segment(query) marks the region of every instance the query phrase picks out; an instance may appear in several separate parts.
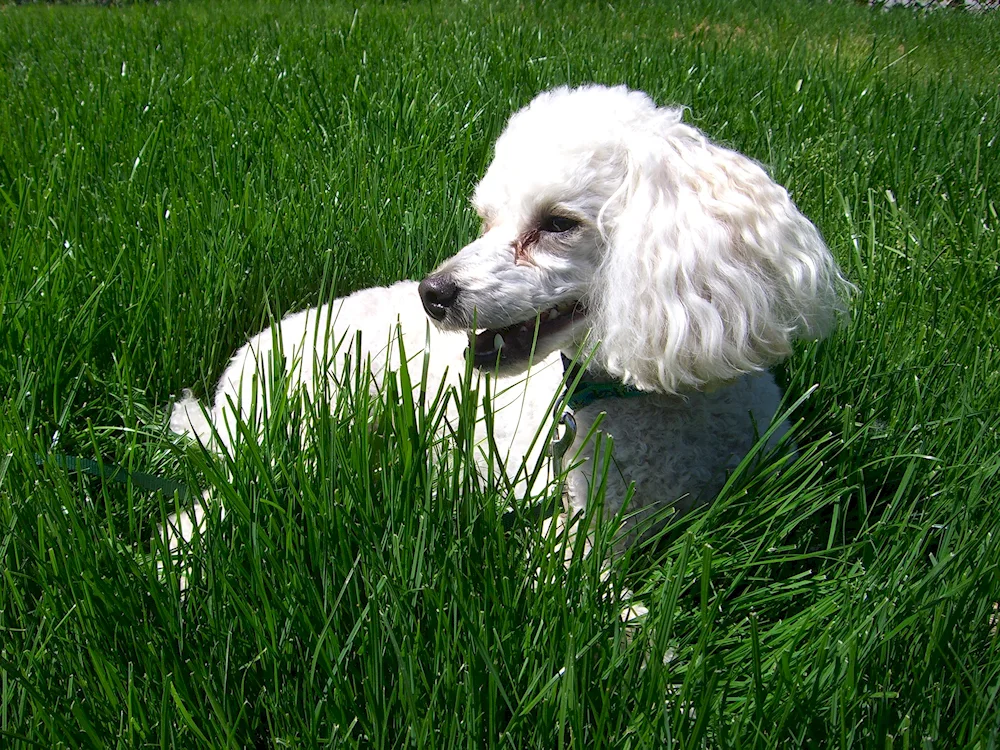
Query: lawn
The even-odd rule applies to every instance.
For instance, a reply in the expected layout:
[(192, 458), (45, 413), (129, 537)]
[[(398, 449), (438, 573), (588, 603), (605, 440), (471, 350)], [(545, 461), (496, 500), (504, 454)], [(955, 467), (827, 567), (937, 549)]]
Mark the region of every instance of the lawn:
[[(1000, 183), (1000, 17), (952, 12), (877, 12), (851, 2), (693, 0), (679, 8), (635, 1), (502, 3), (438, 1), (384, 4), (171, 2), (114, 6), (0, 6), (0, 745), (12, 747), (781, 747), (996, 748), (1000, 733), (1000, 640), (992, 619), (1000, 593), (1000, 258), (996, 185)], [(468, 197), (508, 116), (543, 88), (590, 81), (630, 84), (664, 103), (684, 103), (689, 121), (764, 164), (820, 229), (858, 291), (849, 323), (828, 341), (803, 346), (778, 372), (794, 410), (799, 457), (736, 473), (712, 508), (688, 516), (602, 577), (595, 557), (534, 574), (542, 554), (534, 527), (504, 529), (502, 488), (474, 474), (463, 437), (441, 445), (430, 427), (437, 405), (392, 398), (295, 413), (225, 465), (167, 434), (166, 410), (183, 387), (205, 396), (237, 347), (274, 317), (367, 286), (421, 276), (478, 232)], [(187, 596), (181, 594), (175, 568), (161, 574), (158, 529), (176, 499), (65, 469), (58, 455), (78, 456), (214, 489), (228, 511), (195, 546)], [(625, 628), (606, 589), (628, 584), (652, 611), (637, 631)], [(302, 446), (286, 421), (310, 418), (317, 440)], [(365, 410), (383, 415), (376, 423), (351, 418)]]

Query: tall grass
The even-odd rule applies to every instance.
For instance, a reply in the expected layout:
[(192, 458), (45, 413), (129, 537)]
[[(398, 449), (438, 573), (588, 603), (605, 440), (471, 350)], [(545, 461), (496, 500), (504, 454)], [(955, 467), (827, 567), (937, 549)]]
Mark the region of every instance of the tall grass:
[[(396, 5), (171, 3), (119, 7), (0, 6), (0, 744), (15, 746), (481, 746), (538, 747), (763, 746), (995, 747), (1000, 646), (991, 618), (999, 598), (1000, 255), (994, 187), (1000, 180), (997, 19), (959, 14), (877, 14), (851, 3), (700, 1), (676, 9), (630, 2), (499, 5), (445, 1)], [(474, 219), (465, 202), (508, 115), (546, 86), (620, 81), (690, 107), (690, 121), (766, 165), (819, 227), (860, 292), (847, 327), (822, 345), (805, 346), (779, 373), (797, 408), (799, 457), (737, 472), (714, 506), (681, 520), (602, 579), (596, 556), (564, 567), (546, 558), (535, 527), (503, 530), (503, 490), (476, 476), (469, 459), (470, 397), (456, 439), (442, 443), (432, 429), (440, 402), (346, 400), (311, 414), (289, 404), (267, 439), (245, 446), (229, 467), (168, 437), (164, 409), (183, 386), (207, 394), (232, 351), (273, 317), (350, 290), (423, 274), (474, 235)], [(173, 509), (173, 500), (34, 461), (53, 450), (213, 486), (228, 510), (192, 548), (189, 595), (181, 597), (174, 569), (159, 575), (157, 527)], [(638, 631), (626, 629), (610, 591), (627, 584), (652, 611)], [(286, 425), (311, 419), (310, 445)]]

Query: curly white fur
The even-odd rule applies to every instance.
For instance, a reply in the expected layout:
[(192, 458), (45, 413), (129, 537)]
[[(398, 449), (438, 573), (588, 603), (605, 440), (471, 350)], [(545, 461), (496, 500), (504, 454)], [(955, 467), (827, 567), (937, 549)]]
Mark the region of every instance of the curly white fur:
[[(227, 453), (245, 433), (240, 424), (261, 425), (269, 416), (269, 394), (278, 382), (308, 399), (335, 398), (342, 387), (351, 387), (357, 367), (370, 367), (369, 387), (374, 397), (384, 388), (385, 378), (394, 377), (402, 366), (403, 352), (413, 383), (432, 397), (443, 389), (458, 387), (464, 374), (467, 335), (439, 330), (429, 324), (422, 312), (416, 281), (402, 281), (387, 287), (365, 289), (322, 306), (293, 313), (252, 338), (236, 352), (219, 380), (208, 419), (199, 401), (188, 394), (174, 405), (170, 423), (172, 431), (190, 436)], [(544, 448), (544, 440), (535, 440), (562, 380), (562, 368), (557, 358), (550, 358), (520, 372), (496, 378), (490, 391), (498, 417), (492, 423), (492, 436), (500, 450), (499, 459), (512, 482), (524, 484), (524, 461), (532, 465)], [(484, 467), (491, 458), (484, 453), (488, 436), (482, 419), (477, 426), (481, 462)], [(429, 354), (426, 378), (421, 381), (425, 352)], [(449, 413), (454, 424), (457, 409), (451, 400)]]
[[(322, 306), (293, 313), (251, 338), (234, 355), (218, 382), (211, 407), (207, 409), (189, 391), (173, 405), (169, 428), (221, 453), (232, 453), (239, 441), (258, 433), (269, 416), (274, 389), (281, 386), (297, 397), (335, 399), (342, 387), (351, 387), (358, 367), (370, 369), (368, 384), (373, 396), (378, 396), (388, 378), (394, 378), (403, 365), (403, 352), (413, 384), (431, 395), (459, 388), (466, 369), (464, 355), (469, 342), (465, 333), (443, 332), (429, 325), (423, 313), (415, 281), (402, 281), (387, 287), (365, 289)], [(501, 468), (517, 494), (529, 492), (534, 471), (546, 448), (544, 434), (563, 376), (558, 356), (534, 362), (522, 372), (495, 378), (490, 390), (494, 412), (488, 429), (480, 407), (476, 428), (477, 458), (480, 469)], [(176, 551), (203, 528), (206, 506), (201, 500), (170, 518), (164, 531), (167, 548)], [(458, 409), (453, 399), (448, 402), (447, 418), (455, 425)], [(426, 379), (420, 380), (427, 353)], [(483, 385), (475, 379), (470, 388), (477, 389)]]
[[(398, 356), (384, 346), (398, 323), (409, 353), (429, 347), (432, 379), (461, 373), (468, 331), (480, 330), (473, 356), (487, 370), (496, 362), (509, 380), (512, 404), (497, 411), (498, 443), (514, 468), (528, 455), (527, 439), (549, 423), (548, 405), (560, 387), (559, 351), (589, 363), (588, 379), (627, 382), (647, 394), (638, 398), (605, 398), (581, 409), (566, 495), (570, 510), (583, 510), (603, 486), (606, 513), (636, 511), (629, 524), (669, 506), (680, 511), (712, 497), (776, 415), (782, 394), (765, 369), (790, 354), (795, 338), (825, 336), (843, 310), (847, 285), (816, 228), (797, 210), (786, 192), (754, 161), (708, 140), (698, 129), (682, 123), (681, 109), (657, 107), (647, 95), (620, 87), (591, 86), (545, 92), (513, 116), (496, 144), (495, 155), (472, 200), (483, 221), (483, 234), (419, 284), (423, 307), (439, 326), (428, 334), (414, 281), (361, 292), (322, 308), (295, 314), (251, 340), (235, 357), (220, 382), (211, 419), (223, 435), (230, 434), (237, 413), (247, 419), (251, 384), (268, 379), (263, 364), (280, 338), (293, 381), (307, 386), (328, 371), (327, 343), (360, 334), (377, 372), (398, 369)], [(175, 409), (175, 426), (192, 431), (192, 401)], [(601, 438), (586, 437), (599, 418)], [(780, 425), (771, 439), (776, 441), (788, 426)]]
[[(846, 286), (817, 229), (797, 210), (786, 192), (753, 160), (709, 141), (698, 129), (682, 123), (680, 108), (658, 108), (647, 95), (620, 87), (589, 86), (573, 90), (562, 88), (542, 94), (513, 117), (496, 145), (496, 155), (473, 199), (488, 231), (438, 270), (454, 279), (460, 291), (456, 305), (440, 323), (446, 328), (469, 328), (474, 308), (479, 328), (498, 328), (526, 318), (556, 302), (579, 298), (588, 310), (586, 326), (575, 326), (571, 336), (552, 341), (568, 349), (586, 327), (597, 346), (596, 362), (610, 374), (643, 390), (672, 393), (728, 381), (746, 373), (759, 372), (789, 355), (794, 338), (824, 336), (834, 324)], [(541, 233), (528, 262), (514, 263), (512, 245), (549, 213), (574, 218), (580, 225), (567, 235)]]

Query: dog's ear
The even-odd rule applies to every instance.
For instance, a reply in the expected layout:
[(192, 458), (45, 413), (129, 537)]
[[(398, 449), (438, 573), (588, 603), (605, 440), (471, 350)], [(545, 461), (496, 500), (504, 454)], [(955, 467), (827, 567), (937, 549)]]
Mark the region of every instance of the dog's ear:
[(679, 110), (654, 110), (655, 127), (632, 136), (626, 145), (625, 182), (601, 217), (609, 246), (589, 301), (600, 362), (613, 374), (645, 390), (671, 392), (718, 383), (765, 368), (789, 355), (795, 338), (826, 336), (845, 308), (844, 297), (849, 287), (815, 226), (798, 211), (784, 188), (774, 182), (755, 161), (710, 142), (698, 129), (681, 124)]

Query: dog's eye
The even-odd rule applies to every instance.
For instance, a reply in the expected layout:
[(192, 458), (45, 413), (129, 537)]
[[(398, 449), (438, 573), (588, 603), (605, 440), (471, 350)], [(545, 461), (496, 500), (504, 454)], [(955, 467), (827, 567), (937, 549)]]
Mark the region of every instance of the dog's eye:
[(539, 227), (541, 231), (549, 233), (564, 233), (578, 226), (579, 222), (574, 219), (563, 216), (550, 215), (542, 219)]

